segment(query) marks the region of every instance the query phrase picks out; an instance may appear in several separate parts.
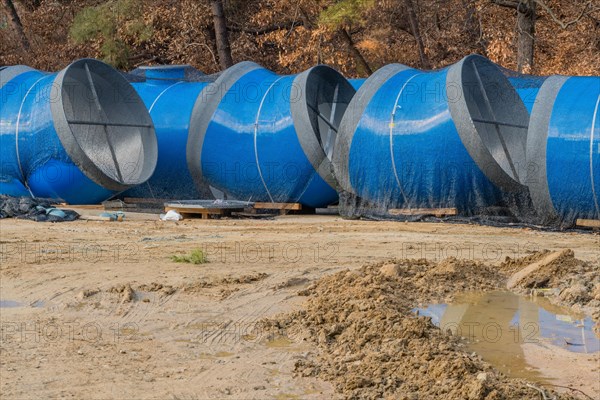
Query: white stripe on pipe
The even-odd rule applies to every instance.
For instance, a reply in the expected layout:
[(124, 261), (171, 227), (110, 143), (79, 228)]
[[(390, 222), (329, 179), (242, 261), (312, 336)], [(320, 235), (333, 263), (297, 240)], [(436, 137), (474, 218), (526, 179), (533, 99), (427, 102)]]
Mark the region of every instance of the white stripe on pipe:
[(422, 75), (422, 73), (414, 75), (407, 80), (402, 87), (396, 99), (393, 110), (391, 116), (390, 125), (389, 123), (390, 131), (390, 153), (395, 179), (398, 186), (404, 199), (405, 204), (407, 202), (407, 198), (402, 186), (400, 182), (394, 157), (393, 134), (393, 129), (395, 125), (395, 121), (396, 111), (401, 97), (406, 87), (411, 80), (418, 76)]
[(600, 106), (600, 96), (599, 94), (595, 108), (591, 130), (590, 139), (590, 174), (592, 191), (594, 199), (597, 215), (600, 219), (600, 208), (598, 199), (597, 194), (595, 188), (594, 169), (593, 165), (594, 143), (594, 139), (596, 127), (596, 123), (598, 118), (598, 113)]
[[(180, 81), (178, 82), (173, 84), (164, 89), (155, 99), (149, 108), (148, 112), (151, 114), (154, 107), (160, 98), (168, 91), (175, 86), (183, 82), (184, 81)], [(146, 185), (153, 199), (156, 199), (150, 184), (150, 180), (146, 181)]]
[(161, 92), (155, 99), (151, 105), (149, 109), (149, 113), (151, 113), (154, 107), (160, 98), (168, 91), (175, 86), (181, 83), (183, 83), (183, 81), (179, 81), (179, 82), (173, 84), (168, 87)]
[(19, 129), (21, 117), (22, 109), (27, 98), (30, 93), (37, 84), (43, 79), (48, 76), (44, 75), (35, 82), (33, 84), (26, 93), (22, 100), (19, 110), (16, 123), (15, 140), (15, 145), (17, 161), (20, 173), (23, 180), (23, 183), (29, 192), (32, 198), (35, 198), (27, 182), (21, 163), (19, 151)]
[(271, 202), (274, 203), (274, 201), (265, 181), (260, 167), (258, 153), (257, 143), (257, 139), (259, 120), (260, 114), (266, 98), (269, 93), (275, 84), (285, 77), (280, 77), (272, 83), (265, 93), (262, 99), (257, 113), (255, 122), (254, 139), (254, 145), (256, 165), (262, 182)]

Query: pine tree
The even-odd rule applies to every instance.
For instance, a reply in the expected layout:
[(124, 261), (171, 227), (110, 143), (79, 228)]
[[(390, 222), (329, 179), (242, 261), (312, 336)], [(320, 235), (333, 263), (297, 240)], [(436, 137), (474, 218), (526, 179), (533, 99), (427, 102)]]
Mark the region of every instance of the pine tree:
[(101, 52), (105, 62), (119, 68), (124, 68), (129, 66), (130, 47), (127, 42), (127, 38), (139, 42), (146, 41), (152, 39), (152, 28), (145, 25), (142, 18), (142, 2), (138, 0), (112, 0), (97, 6), (87, 7), (82, 10), (76, 15), (70, 31), (71, 38), (77, 43), (83, 43), (95, 40), (101, 41)]

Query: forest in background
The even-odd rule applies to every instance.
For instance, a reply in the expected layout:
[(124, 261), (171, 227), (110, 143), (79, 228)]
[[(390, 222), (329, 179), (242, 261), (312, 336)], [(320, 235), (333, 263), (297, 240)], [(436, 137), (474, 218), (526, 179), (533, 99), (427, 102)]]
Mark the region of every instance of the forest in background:
[(349, 77), (365, 77), (382, 66), (394, 62), (425, 69), (444, 67), (471, 53), (481, 54), (506, 68), (534, 74), (600, 75), (600, 0), (240, 0), (116, 0), (106, 1), (84, 0), (0, 0), (0, 65), (26, 64), (44, 70), (55, 71), (63, 68), (75, 59), (86, 57), (102, 59), (126, 71), (140, 65), (163, 64), (189, 64), (206, 73), (218, 72), (232, 63), (251, 60), (281, 74), (300, 72), (316, 64), (323, 63), (334, 67)]

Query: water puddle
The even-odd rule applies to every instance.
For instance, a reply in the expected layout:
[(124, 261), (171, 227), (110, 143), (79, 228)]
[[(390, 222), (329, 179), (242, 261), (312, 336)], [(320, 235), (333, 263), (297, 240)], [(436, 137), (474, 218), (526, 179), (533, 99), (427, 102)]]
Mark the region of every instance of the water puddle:
[(24, 306), (20, 303), (15, 301), (9, 300), (0, 300), (0, 308), (18, 308)]
[(270, 339), (266, 341), (265, 345), (270, 348), (287, 348), (291, 347), (296, 343), (284, 336), (277, 336), (275, 337)]
[(39, 300), (32, 303), (28, 305), (24, 303), (12, 300), (0, 300), (0, 309), (3, 308), (19, 308), (28, 306), (31, 307), (36, 308), (40, 308), (44, 306), (45, 304), (43, 301)]
[(431, 317), (434, 324), (443, 330), (467, 338), (469, 351), (474, 351), (501, 371), (510, 376), (540, 381), (544, 381), (545, 375), (539, 372), (546, 366), (540, 364), (539, 357), (535, 357), (536, 352), (544, 347), (554, 353), (564, 352), (563, 360), (558, 360), (568, 366), (568, 353), (594, 353), (600, 351), (600, 339), (593, 332), (593, 323), (591, 318), (574, 314), (567, 309), (553, 305), (545, 298), (531, 298), (517, 295), (510, 292), (487, 292), (485, 293), (466, 293), (456, 296), (453, 304), (433, 304), (423, 308), (417, 308), (420, 315)]
[(298, 343), (288, 337), (284, 335), (276, 335), (268, 337), (260, 343), (270, 349), (271, 349), (293, 353), (297, 353), (307, 351), (309, 350), (309, 346), (307, 343), (303, 342)]

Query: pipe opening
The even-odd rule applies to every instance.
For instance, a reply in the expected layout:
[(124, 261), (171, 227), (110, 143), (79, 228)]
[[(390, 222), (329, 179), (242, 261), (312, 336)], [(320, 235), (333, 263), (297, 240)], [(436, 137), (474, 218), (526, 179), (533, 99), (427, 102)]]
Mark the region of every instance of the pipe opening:
[[(461, 78), (461, 83), (469, 116), (474, 125), (481, 144), (470, 143), (475, 147), (469, 150), (477, 163), (488, 174), (490, 179), (501, 186), (505, 186), (506, 177), (518, 184), (522, 184), (525, 179), (526, 149), (527, 133), (529, 122), (529, 115), (517, 93), (498, 67), (485, 58), (477, 56), (470, 56), (465, 59), (462, 65)], [(480, 157), (483, 149), (475, 148), (482, 144), (502, 171), (496, 171), (497, 167)], [(501, 177), (502, 173), (506, 176)]]
[(53, 93), (51, 105), (57, 132), (62, 143), (71, 158), (91, 180), (112, 190), (123, 190), (131, 186), (141, 184), (151, 177), (157, 162), (157, 144), (152, 121), (142, 101), (122, 75), (107, 65), (95, 60), (84, 59), (73, 63), (58, 75), (53, 86)]
[(311, 125), (320, 145), (328, 159), (331, 161), (340, 124), (347, 108), (355, 93), (353, 86), (340, 74), (336, 71), (326, 66), (317, 66), (309, 71), (305, 87), (305, 99)]

